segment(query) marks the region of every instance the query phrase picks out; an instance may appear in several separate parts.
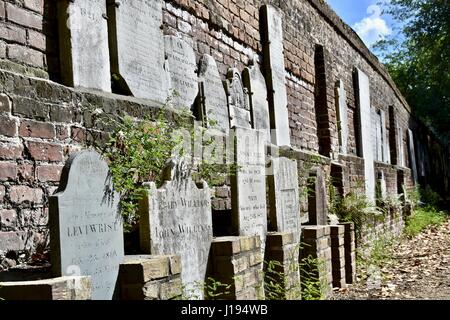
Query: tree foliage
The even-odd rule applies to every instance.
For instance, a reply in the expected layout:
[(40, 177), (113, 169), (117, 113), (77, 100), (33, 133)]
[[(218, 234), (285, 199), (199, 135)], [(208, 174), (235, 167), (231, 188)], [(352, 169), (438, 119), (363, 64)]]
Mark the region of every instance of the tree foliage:
[(390, 14), (400, 25), (400, 32), (385, 40), (378, 42), (375, 48), (384, 61), (392, 77), (414, 111), (425, 123), (435, 128), (438, 134), (448, 141), (450, 134), (450, 72), (449, 68), (450, 62), (450, 0), (392, 0), (384, 4), (386, 14)]

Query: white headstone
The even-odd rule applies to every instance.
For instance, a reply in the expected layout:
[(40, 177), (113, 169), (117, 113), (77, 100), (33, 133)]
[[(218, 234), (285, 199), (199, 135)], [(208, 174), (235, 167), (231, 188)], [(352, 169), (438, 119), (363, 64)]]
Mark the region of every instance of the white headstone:
[(349, 129), (348, 126), (348, 118), (347, 101), (347, 97), (343, 80), (338, 80), (335, 90), (337, 107), (336, 109), (337, 113), (338, 121), (339, 143), (340, 147), (340, 153), (347, 154)]
[(293, 232), (295, 242), (298, 243), (300, 239), (300, 218), (299, 197), (298, 174), (297, 161), (282, 157), (272, 159), (268, 170), (268, 174), (270, 207), (270, 220), (272, 225), (276, 227), (276, 231), (281, 232)]
[(208, 185), (204, 182), (202, 189), (198, 188), (191, 178), (187, 169), (183, 167), (183, 163), (179, 162), (174, 167), (172, 173), (172, 180), (166, 182), (158, 190), (153, 182), (148, 184), (149, 189), (143, 199), (141, 209), (140, 232), (141, 249), (146, 252), (157, 255), (169, 255), (176, 254), (181, 256), (182, 270), (181, 274), (185, 295), (191, 298), (203, 299), (203, 284), (205, 280), (209, 252), (212, 240), (212, 219), (210, 193)]
[(370, 95), (369, 78), (365, 73), (358, 69), (356, 69), (358, 85), (357, 96), (359, 103), (359, 121), (358, 125), (360, 129), (360, 146), (362, 149), (362, 156), (364, 159), (365, 186), (367, 198), (373, 202), (375, 199), (375, 183), (374, 160), (371, 132), (372, 132), (371, 123), (371, 112)]
[(405, 166), (404, 144), (403, 131), (403, 130), (397, 123), (398, 135), (398, 146), (399, 150), (398, 159), (398, 164), (403, 167)]
[(123, 0), (119, 1), (113, 0), (108, 0), (108, 20), (110, 33), (109, 37), (110, 43), (112, 72), (118, 79), (118, 83), (124, 91), (129, 91), (134, 97), (150, 99), (164, 104), (168, 96), (168, 77), (164, 70), (165, 57), (163, 32), (161, 28), (162, 22), (162, 0)]
[(408, 129), (408, 142), (409, 160), (410, 168), (411, 168), (414, 181), (416, 184), (418, 181), (418, 173), (417, 168), (415, 151), (414, 142), (414, 138), (413, 133), (411, 129)]
[(373, 111), (374, 119), (374, 126), (376, 139), (375, 140), (375, 147), (376, 161), (382, 162), (383, 160), (383, 150), (382, 131), (381, 116), (379, 112)]
[(381, 125), (381, 135), (382, 141), (383, 159), (382, 161), (386, 163), (390, 163), (390, 152), (388, 136), (386, 122), (386, 115), (385, 111), (381, 110), (380, 109)]
[(271, 142), (270, 122), (269, 113), (269, 107), (267, 97), (267, 89), (265, 79), (261, 72), (257, 61), (255, 60), (250, 68), (245, 68), (242, 76), (244, 84), (248, 91), (250, 98), (250, 105), (252, 121), (252, 127), (255, 129), (266, 131), (266, 136), (267, 142)]
[(169, 95), (171, 98), (172, 106), (177, 109), (188, 109), (190, 110), (198, 94), (199, 88), (198, 82), (196, 57), (193, 48), (185, 41), (175, 36), (164, 36), (165, 48), (167, 59), (167, 66), (170, 76), (170, 86)]
[(267, 82), (269, 104), (270, 108), (271, 128), (273, 129), (272, 136), (272, 143), (281, 146), (290, 146), (290, 134), (286, 84), (283, 42), (282, 15), (276, 8), (270, 5), (263, 6), (262, 17), (264, 31), (262, 34), (262, 38), (264, 69)]
[(113, 298), (120, 265), (124, 256), (123, 227), (122, 220), (119, 210), (119, 194), (113, 190), (112, 180), (107, 164), (96, 151), (85, 150), (72, 156), (63, 171), (59, 192), (49, 198), (50, 207), (49, 222), (51, 237), (51, 258), (53, 271), (56, 276), (71, 276), (76, 275), (91, 276), (92, 284), (92, 299), (97, 300), (108, 300)]
[(228, 109), (227, 104), (227, 97), (223, 83), (216, 63), (213, 57), (206, 54), (200, 59), (199, 78), (201, 91), (202, 103), (201, 101), (203, 119), (209, 128), (212, 121), (214, 127), (222, 131), (228, 131), (230, 126)]
[(228, 101), (228, 107), (230, 118), (230, 127), (233, 128), (237, 127), (244, 128), (251, 128), (251, 120), (249, 100), (248, 91), (244, 87), (241, 76), (238, 70), (234, 68), (228, 69), (226, 85)]
[(235, 160), (238, 167), (236, 174), (232, 176), (232, 196), (233, 226), (240, 236), (259, 235), (262, 243), (262, 253), (264, 251), (267, 228), (266, 182), (265, 171), (265, 132), (252, 129), (236, 128), (230, 133), (234, 136), (235, 142)]
[(110, 64), (108, 44), (108, 29), (106, 17), (106, 2), (103, 0), (79, 1), (62, 0), (57, 2), (59, 33), (61, 72), (63, 82), (67, 85), (75, 87), (81, 87), (95, 89), (107, 92), (111, 92), (111, 85)]

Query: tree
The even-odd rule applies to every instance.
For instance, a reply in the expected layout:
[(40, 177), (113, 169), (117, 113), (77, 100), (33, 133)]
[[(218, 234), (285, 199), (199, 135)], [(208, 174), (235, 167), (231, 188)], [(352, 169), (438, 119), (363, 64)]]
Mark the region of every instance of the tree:
[(390, 38), (378, 42), (375, 47), (375, 51), (380, 55), (392, 77), (412, 108), (414, 113), (427, 124), (436, 129), (437, 133), (448, 143), (450, 136), (450, 30), (450, 0), (392, 0), (384, 4), (384, 11), (392, 16), (400, 24), (400, 32)]

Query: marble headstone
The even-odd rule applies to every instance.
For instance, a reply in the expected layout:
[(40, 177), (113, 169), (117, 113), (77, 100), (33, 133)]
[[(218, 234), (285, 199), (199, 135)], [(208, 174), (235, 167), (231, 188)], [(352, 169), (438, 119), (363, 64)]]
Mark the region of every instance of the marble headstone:
[(197, 66), (195, 53), (190, 44), (178, 37), (169, 35), (164, 37), (165, 49), (167, 60), (167, 67), (170, 77), (170, 86), (169, 95), (171, 99), (172, 105), (175, 109), (188, 109), (190, 110), (198, 94), (199, 89), (197, 71)]
[(267, 142), (271, 142), (270, 122), (269, 113), (269, 107), (267, 97), (267, 89), (264, 77), (259, 68), (258, 62), (254, 59), (252, 67), (244, 69), (242, 77), (244, 85), (247, 88), (249, 95), (252, 122), (252, 126), (254, 129), (263, 130), (266, 134)]
[(300, 239), (300, 219), (299, 196), (298, 176), (297, 161), (282, 157), (272, 159), (269, 167), (271, 171), (268, 174), (270, 209), (270, 218), (271, 224), (275, 227), (277, 232), (292, 232), (294, 235), (295, 242), (298, 243)]
[(418, 173), (416, 161), (416, 157), (414, 143), (414, 138), (413, 133), (411, 129), (408, 129), (408, 144), (409, 158), (410, 168), (411, 168), (414, 181), (416, 184), (418, 181)]
[(381, 118), (380, 113), (373, 111), (374, 118), (374, 122), (375, 138), (376, 136), (375, 143), (375, 150), (374, 150), (376, 157), (376, 161), (382, 162), (383, 160), (383, 150), (382, 131)]
[(228, 102), (228, 107), (230, 118), (230, 127), (233, 128), (237, 127), (244, 128), (251, 128), (251, 118), (249, 101), (248, 92), (246, 88), (244, 87), (241, 76), (238, 70), (234, 68), (229, 68), (227, 75), (226, 87)]
[(405, 166), (404, 144), (403, 132), (403, 128), (401, 127), (397, 124), (398, 134), (398, 146), (399, 150), (398, 159), (398, 164), (403, 167)]
[(236, 174), (232, 176), (232, 222), (235, 230), (240, 236), (259, 235), (262, 243), (262, 253), (264, 251), (267, 228), (266, 183), (265, 170), (265, 132), (252, 129), (236, 128), (230, 132), (235, 140), (235, 162), (238, 168)]
[(96, 151), (87, 150), (75, 154), (69, 160), (63, 171), (61, 183), (57, 193), (49, 198), (50, 209), (49, 216), (49, 223), (51, 235), (51, 259), (54, 276), (67, 276), (76, 275), (91, 276), (92, 284), (92, 299), (97, 300), (109, 300), (113, 298), (120, 265), (124, 256), (123, 225), (119, 210), (119, 194), (114, 191), (107, 163)]
[(203, 299), (202, 285), (205, 280), (209, 252), (212, 240), (212, 219), (210, 193), (208, 186), (205, 182), (200, 190), (190, 176), (188, 170), (183, 167), (183, 162), (178, 162), (173, 167), (171, 180), (166, 181), (158, 190), (153, 182), (148, 184), (148, 191), (144, 196), (141, 207), (140, 233), (141, 249), (145, 252), (158, 255), (165, 255), (176, 254), (181, 256), (182, 273), (181, 273), (185, 294)]
[(339, 141), (340, 149), (340, 153), (347, 154), (348, 150), (347, 151), (348, 143), (348, 118), (347, 101), (347, 97), (343, 81), (339, 80), (336, 85), (335, 92), (337, 106), (336, 111), (337, 111), (338, 123)]
[(286, 83), (284, 57), (283, 40), (282, 17), (281, 12), (271, 5), (264, 5), (262, 8), (262, 28), (263, 26), (262, 38), (263, 56), (265, 75), (267, 81), (268, 97), (270, 109), (271, 127), (273, 129), (272, 136), (272, 143), (281, 146), (290, 146), (290, 135)]
[(388, 163), (390, 163), (390, 153), (388, 136), (386, 122), (386, 115), (385, 111), (381, 110), (380, 109), (381, 125), (381, 134), (382, 142), (383, 158), (383, 162)]
[(223, 83), (216, 62), (212, 56), (206, 54), (202, 56), (200, 62), (199, 73), (199, 77), (201, 92), (201, 110), (203, 121), (207, 123), (207, 127), (211, 127), (210, 124), (213, 123), (212, 127), (216, 128), (222, 131), (228, 131), (230, 126), (229, 121), (229, 116), (227, 104), (227, 97)]
[(110, 61), (108, 43), (108, 29), (106, 17), (107, 8), (105, 0), (78, 1), (62, 0), (57, 2), (60, 52), (61, 74), (63, 83), (69, 86), (89, 88), (109, 92), (111, 91)]
[(123, 0), (119, 2), (115, 0), (108, 0), (108, 9), (109, 39), (111, 51), (111, 58), (112, 72), (117, 78), (117, 82), (123, 91), (128, 92), (136, 97), (149, 99), (163, 103), (167, 100), (168, 93), (168, 76), (164, 70), (165, 57), (163, 32), (161, 28), (162, 22), (162, 0)]
[(367, 197), (371, 201), (375, 201), (375, 181), (374, 162), (374, 158), (371, 133), (372, 133), (371, 123), (371, 112), (370, 95), (369, 78), (365, 73), (358, 69), (356, 69), (357, 83), (357, 99), (359, 103), (358, 108), (358, 125), (360, 134), (359, 137), (360, 141), (359, 142), (364, 160), (365, 189)]

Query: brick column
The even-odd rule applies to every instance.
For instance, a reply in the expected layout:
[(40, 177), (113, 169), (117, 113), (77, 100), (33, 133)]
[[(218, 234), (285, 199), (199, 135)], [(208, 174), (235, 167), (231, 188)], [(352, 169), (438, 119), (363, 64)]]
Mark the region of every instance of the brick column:
[[(330, 230), (329, 226), (320, 226), (317, 225), (313, 226), (302, 226), (302, 246), (300, 250), (300, 260), (303, 266), (300, 271), (300, 276), (302, 280), (306, 276), (315, 276), (321, 282), (323, 291), (325, 290), (324, 294), (328, 294), (332, 287), (332, 273), (331, 258), (330, 235)], [(319, 262), (314, 266), (309, 265), (305, 266), (304, 263), (308, 257), (315, 259)]]
[(331, 248), (332, 258), (332, 269), (333, 283), (333, 287), (344, 288), (346, 287), (345, 252), (344, 241), (344, 237), (345, 227), (341, 225), (331, 225), (330, 228)]
[[(268, 298), (280, 300), (301, 300), (301, 295), (300, 278), (298, 261), (299, 251), (299, 244), (295, 243), (293, 233), (271, 232), (267, 234), (266, 242), (265, 265), (265, 293)], [(271, 280), (273, 284), (270, 284)]]
[(120, 296), (120, 300), (169, 300), (179, 298), (182, 294), (181, 269), (181, 262), (179, 256), (161, 256), (139, 255), (133, 255), (131, 256), (126, 256), (123, 263), (120, 266), (119, 272)]
[(346, 223), (340, 223), (344, 228), (344, 240), (345, 262), (345, 267), (346, 283), (351, 284), (356, 282), (356, 254), (355, 237), (354, 222), (348, 222)]
[(264, 298), (263, 285), (263, 259), (261, 251), (261, 244), (259, 236), (242, 236), (240, 237), (234, 236), (232, 237), (220, 237), (213, 240), (210, 253), (210, 261), (208, 271), (208, 277), (220, 282), (229, 286), (228, 288), (219, 288), (221, 292), (216, 292), (218, 299), (237, 300), (254, 300)]

